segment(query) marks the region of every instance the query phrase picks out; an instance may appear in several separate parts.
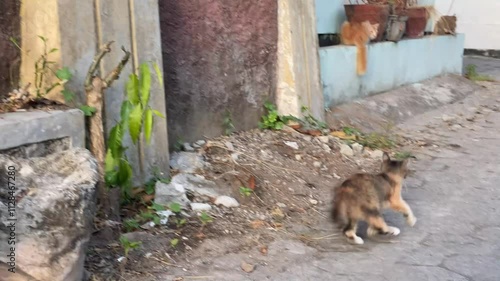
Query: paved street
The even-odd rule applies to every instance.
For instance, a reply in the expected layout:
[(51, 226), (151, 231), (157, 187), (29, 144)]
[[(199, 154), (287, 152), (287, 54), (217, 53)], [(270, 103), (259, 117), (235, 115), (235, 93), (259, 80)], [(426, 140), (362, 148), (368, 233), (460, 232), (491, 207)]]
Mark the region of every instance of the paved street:
[[(407, 179), (403, 195), (413, 209), (418, 220), (414, 228), (406, 226), (401, 216), (389, 211), (386, 215), (388, 223), (401, 228), (402, 232), (396, 239), (375, 241), (368, 239), (365, 245), (359, 246), (346, 245), (342, 237), (326, 237), (319, 239), (315, 246), (308, 246), (295, 239), (275, 241), (269, 245), (269, 255), (233, 253), (220, 253), (208, 263), (202, 259), (193, 260), (188, 275), (197, 276), (206, 280), (315, 280), (418, 281), (422, 280), (439, 281), (496, 281), (500, 279), (500, 84), (488, 84), (483, 90), (455, 104), (449, 105), (408, 120), (397, 129), (404, 134), (420, 141), (425, 147), (413, 147), (412, 152), (419, 158), (411, 164), (414, 174)], [(249, 275), (241, 270), (240, 263), (244, 259), (258, 266)], [(181, 269), (172, 269), (168, 275), (156, 276), (160, 280), (170, 280), (176, 276), (183, 276)], [(491, 67), (491, 63), (475, 59), (479, 73), (488, 73), (483, 66)], [(334, 226), (329, 223), (323, 226), (320, 235), (334, 233)], [(224, 241), (206, 246), (211, 249), (224, 248)]]

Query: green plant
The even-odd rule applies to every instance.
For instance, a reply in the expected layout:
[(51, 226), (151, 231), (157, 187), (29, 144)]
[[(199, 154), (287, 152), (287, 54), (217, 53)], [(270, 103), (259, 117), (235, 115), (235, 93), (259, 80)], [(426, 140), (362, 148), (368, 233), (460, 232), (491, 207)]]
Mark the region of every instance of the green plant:
[(122, 247), (124, 250), (125, 257), (128, 257), (129, 252), (132, 250), (139, 248), (142, 244), (142, 242), (138, 241), (131, 241), (125, 236), (123, 234), (120, 238), (120, 242)]
[(280, 116), (277, 111), (276, 106), (269, 102), (265, 102), (264, 106), (267, 112), (267, 115), (262, 116), (261, 119), (262, 120), (259, 124), (259, 128), (264, 129), (281, 130), (285, 124), (286, 123), (294, 117), (288, 116)]
[(166, 184), (170, 183), (171, 179), (169, 178), (167, 178), (161, 177), (159, 172), (155, 170), (154, 172), (153, 170), (153, 177), (146, 182), (144, 188), (145, 193), (149, 195), (153, 194), (155, 191), (155, 186), (158, 181)]
[(346, 135), (351, 136), (360, 136), (362, 135), (361, 131), (358, 130), (358, 129), (351, 127), (343, 127), (342, 130)]
[(205, 212), (202, 212), (200, 216), (200, 220), (203, 226), (204, 226), (209, 223), (213, 222), (213, 218)]
[(302, 106), (301, 109), (301, 111), (304, 117), (304, 121), (307, 123), (308, 127), (311, 127), (317, 129), (327, 129), (328, 127), (328, 125), (324, 122), (318, 120), (314, 117), (311, 114), (308, 107), (304, 106)]
[[(134, 145), (139, 141), (142, 133), (148, 145), (150, 143), (155, 115), (161, 118), (166, 118), (158, 111), (153, 109), (149, 106), (151, 83), (151, 79), (150, 66), (146, 63), (142, 63), (139, 69), (139, 75), (135, 74), (131, 74), (127, 83), (126, 90), (126, 97), (122, 104), (121, 109), (120, 120), (111, 130), (107, 144), (108, 146), (105, 162), (105, 178), (107, 186), (112, 187), (120, 187), (125, 198), (130, 197), (131, 193), (131, 181), (133, 172), (125, 153), (128, 148), (123, 146), (124, 131), (128, 131)], [(158, 83), (162, 84), (163, 79), (157, 65), (152, 64), (157, 74)]]
[(253, 192), (254, 191), (250, 188), (244, 186), (240, 186), (239, 190), (241, 195), (243, 196), (250, 197)]
[(142, 222), (143, 221), (152, 221), (157, 225), (159, 225), (161, 220), (161, 218), (155, 213), (157, 212), (145, 211), (140, 211), (142, 212), (138, 215)]
[(170, 245), (174, 248), (178, 245), (179, 241), (179, 239), (175, 238), (174, 238), (170, 240)]
[(484, 81), (493, 82), (496, 80), (487, 75), (480, 75), (477, 71), (477, 66), (473, 64), (468, 64), (465, 68), (465, 77), (470, 80), (475, 81)]
[(183, 145), (184, 143), (182, 139), (178, 139), (174, 145), (174, 151), (182, 151)]
[(404, 152), (396, 152), (394, 156), (395, 159), (398, 160), (404, 160), (409, 158), (413, 158), (415, 157), (412, 153), (407, 151), (402, 151)]
[(394, 140), (388, 136), (384, 134), (373, 132), (374, 133), (364, 134), (360, 136), (358, 142), (364, 146), (373, 149), (386, 149), (393, 148), (396, 144)]
[(171, 203), (169, 207), (170, 210), (175, 213), (180, 213), (182, 208), (181, 209), (181, 205), (178, 203), (174, 203), (176, 202), (172, 203)]
[(234, 123), (233, 125), (232, 115), (230, 111), (226, 109), (224, 116), (223, 121), (224, 134), (227, 136), (231, 135), (235, 130)]
[(140, 225), (137, 219), (129, 218), (131, 219), (126, 219), (123, 223), (123, 225), (127, 233), (128, 232), (133, 231), (140, 228)]

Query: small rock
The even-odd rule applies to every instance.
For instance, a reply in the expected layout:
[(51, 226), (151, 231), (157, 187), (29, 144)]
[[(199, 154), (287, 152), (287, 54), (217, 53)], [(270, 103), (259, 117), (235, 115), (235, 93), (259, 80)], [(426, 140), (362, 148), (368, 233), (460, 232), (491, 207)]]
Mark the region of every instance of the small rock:
[(188, 152), (192, 152), (196, 150), (189, 144), (191, 143), (187, 143), (187, 142), (183, 144), (183, 147), (184, 151)]
[(327, 144), (329, 141), (329, 137), (327, 136), (318, 136), (317, 139), (321, 141), (323, 143)]
[(250, 264), (244, 261), (243, 262), (242, 260), (241, 265), (242, 270), (246, 272), (246, 273), (250, 273), (255, 270), (255, 265)]
[(286, 145), (292, 148), (297, 150), (298, 148), (299, 150), (299, 147), (297, 143), (296, 142), (284, 141), (285, 145)]
[(450, 116), (445, 114), (443, 115), (442, 116), (442, 120), (445, 122), (451, 122), (455, 120), (457, 118), (453, 116)]
[(153, 254), (149, 252), (144, 255), (145, 257), (146, 258), (150, 258), (152, 255)]
[(192, 173), (199, 169), (204, 169), (205, 163), (201, 156), (196, 153), (190, 152), (176, 152), (171, 155), (170, 164), (171, 168), (178, 170), (183, 173)]
[(316, 168), (320, 168), (322, 165), (322, 163), (318, 161), (314, 161), (313, 164), (314, 167)]
[(451, 130), (455, 131), (462, 128), (463, 127), (459, 124), (455, 124), (451, 126)]
[(287, 207), (286, 204), (279, 202), (275, 204), (277, 205), (277, 206), (281, 208), (286, 208)]
[(190, 203), (190, 204), (192, 211), (197, 212), (208, 211), (212, 209), (211, 205), (210, 205), (206, 203)]
[(312, 140), (312, 136), (308, 135), (304, 135), (303, 138), (305, 141), (309, 141), (310, 142)]
[(225, 144), (225, 145), (230, 151), (234, 151), (234, 146), (231, 142), (227, 141), (223, 143)]
[(352, 148), (354, 155), (361, 155), (363, 151), (363, 146), (361, 144), (357, 143), (353, 143), (352, 146)]
[(298, 154), (296, 156), (295, 154), (295, 158), (297, 161), (301, 161), (302, 160), (302, 156)]
[(217, 197), (214, 203), (217, 205), (222, 205), (228, 208), (237, 207), (239, 206), (239, 204), (237, 200), (231, 197), (227, 196), (221, 196)]
[(285, 215), (282, 210), (278, 207), (277, 207), (272, 210), (271, 214), (274, 220), (280, 221), (284, 219), (285, 217)]
[(350, 146), (346, 144), (341, 144), (340, 147), (340, 153), (345, 156), (351, 157), (354, 156), (354, 153)]
[(202, 146), (206, 144), (206, 141), (204, 140), (199, 140), (195, 142), (195, 144), (201, 147)]
[(142, 229), (147, 230), (151, 229), (152, 228), (156, 225), (153, 221), (152, 221), (145, 223), (142, 225), (141, 226)]
[(380, 150), (375, 150), (371, 152), (370, 155), (373, 159), (381, 160), (383, 158), (384, 152)]
[(309, 202), (313, 205), (317, 205), (318, 204), (318, 200), (312, 199), (310, 199)]
[(334, 178), (339, 179), (341, 178), (338, 174), (334, 173), (333, 176)]
[(331, 148), (326, 144), (322, 144), (323, 149), (327, 152), (331, 152)]
[(214, 182), (206, 180), (203, 176), (188, 174), (177, 174), (172, 179), (170, 183), (166, 184), (158, 181), (155, 186), (156, 193), (155, 196), (155, 203), (163, 205), (169, 205), (172, 203), (178, 203), (185, 208), (190, 202), (186, 195), (186, 191), (189, 191), (201, 200), (208, 200), (211, 198), (215, 198), (219, 195), (215, 192), (216, 185)]
[(231, 157), (234, 161), (237, 161), (239, 158), (240, 153), (233, 153), (232, 152)]
[(164, 210), (162, 211), (158, 211), (156, 212), (157, 214), (160, 218), (160, 224), (162, 225), (166, 225), (170, 216), (174, 215), (174, 213), (172, 211), (168, 210)]

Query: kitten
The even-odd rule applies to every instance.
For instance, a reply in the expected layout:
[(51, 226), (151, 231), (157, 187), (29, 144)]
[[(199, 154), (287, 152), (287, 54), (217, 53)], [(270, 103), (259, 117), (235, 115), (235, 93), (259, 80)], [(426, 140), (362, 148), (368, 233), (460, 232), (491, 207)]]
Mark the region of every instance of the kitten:
[(364, 75), (366, 71), (367, 65), (367, 49), (366, 44), (368, 44), (370, 40), (376, 39), (378, 32), (379, 24), (370, 24), (369, 20), (361, 23), (352, 23), (345, 21), (341, 28), (341, 38), (342, 44), (347, 45), (355, 45), (357, 48), (357, 63), (356, 61), (358, 75)]
[(455, 15), (451, 16), (441, 16), (439, 20), (436, 23), (434, 29), (434, 34), (438, 35), (442, 35), (449, 34), (455, 35), (456, 28), (457, 24), (457, 19)]
[(413, 226), (416, 222), (416, 218), (408, 204), (402, 199), (401, 195), (402, 183), (408, 172), (408, 159), (401, 161), (391, 160), (388, 154), (384, 152), (382, 164), (382, 172), (376, 175), (374, 174), (361, 173), (353, 175), (339, 186), (335, 188), (332, 215), (334, 221), (342, 226), (344, 235), (351, 241), (356, 244), (363, 244), (364, 242), (362, 238), (356, 235), (358, 221), (362, 220), (367, 222), (369, 226), (367, 232), (368, 236), (379, 234), (397, 235), (401, 232), (398, 228), (387, 225), (381, 214), (382, 208), (390, 208), (403, 214), (406, 218), (408, 225)]

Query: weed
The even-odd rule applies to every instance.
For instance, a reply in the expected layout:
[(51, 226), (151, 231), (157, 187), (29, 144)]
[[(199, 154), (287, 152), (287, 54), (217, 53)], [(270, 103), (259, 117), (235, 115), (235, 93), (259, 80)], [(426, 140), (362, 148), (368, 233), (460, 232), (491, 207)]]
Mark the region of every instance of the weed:
[(314, 117), (311, 114), (308, 107), (304, 106), (302, 106), (301, 109), (301, 111), (304, 117), (304, 121), (307, 123), (308, 127), (311, 127), (317, 129), (327, 129), (328, 127), (328, 125), (324, 122), (318, 120)]
[(284, 124), (279, 115), (275, 105), (271, 104), (270, 102), (266, 102), (264, 105), (267, 111), (267, 115), (262, 116), (262, 120), (259, 124), (259, 128), (264, 129), (280, 130), (283, 128)]
[(358, 130), (358, 129), (351, 127), (343, 127), (342, 130), (346, 135), (351, 136), (360, 136), (362, 135), (361, 131)]
[(487, 75), (480, 75), (477, 71), (477, 66), (473, 64), (468, 64), (465, 69), (465, 77), (470, 80), (475, 81), (484, 81), (493, 82), (496, 80), (491, 77)]
[(244, 186), (240, 186), (239, 190), (241, 195), (243, 196), (250, 197), (253, 192), (254, 191), (250, 188)]
[(140, 225), (138, 220), (133, 218), (129, 218), (131, 219), (126, 219), (123, 223), (124, 229), (125, 227), (126, 232), (130, 232), (140, 228)]
[[(131, 190), (132, 168), (126, 156), (125, 152), (128, 148), (123, 146), (123, 137), (127, 129), (134, 145), (138, 143), (142, 132), (147, 143), (150, 143), (154, 119), (153, 116), (155, 115), (161, 118), (166, 118), (159, 111), (152, 109), (149, 105), (151, 82), (150, 66), (144, 62), (139, 69), (139, 75), (131, 74), (126, 86), (126, 99), (122, 102), (120, 120), (111, 130), (109, 138), (107, 143), (108, 147), (105, 162), (105, 176), (106, 184), (110, 187), (120, 187), (124, 198), (130, 198), (131, 194)], [(152, 65), (156, 71), (159, 83), (162, 84), (162, 78), (160, 73), (156, 64)]]
[(141, 211), (138, 216), (143, 221), (152, 221), (157, 225), (159, 225), (161, 219), (157, 214), (150, 211)]
[(178, 244), (179, 243), (179, 239), (175, 238), (174, 238), (170, 240), (170, 243), (171, 247), (175, 248)]
[(157, 182), (161, 182), (167, 184), (169, 184), (171, 180), (170, 178), (161, 177), (159, 174), (161, 174), (157, 171), (154, 171), (153, 173), (153, 177), (145, 183), (144, 190), (146, 194), (150, 195), (154, 193), (155, 191), (155, 186)]
[(393, 148), (396, 144), (394, 140), (388, 136), (384, 134), (374, 132), (374, 133), (365, 134), (361, 135), (358, 141), (361, 144), (366, 147), (368, 147), (372, 149), (386, 149)]
[(209, 223), (213, 222), (213, 218), (205, 212), (202, 212), (200, 216), (200, 220), (203, 226), (204, 226)]
[(404, 160), (409, 158), (413, 158), (415, 157), (412, 153), (407, 151), (402, 151), (404, 152), (396, 152), (394, 156), (395, 159), (398, 160)]
[(174, 203), (176, 202), (172, 203), (171, 203), (169, 207), (170, 210), (175, 213), (180, 213), (181, 211), (181, 205), (178, 203)]
[(235, 127), (233, 123), (232, 116), (231, 112), (228, 110), (226, 110), (224, 115), (223, 122), (224, 134), (227, 136), (231, 135), (235, 130)]
[(122, 247), (123, 248), (125, 257), (128, 257), (129, 252), (132, 250), (139, 248), (142, 244), (142, 242), (138, 241), (130, 241), (126, 236), (122, 235), (120, 238), (120, 242)]
[(178, 139), (174, 145), (174, 151), (178, 151), (176, 152), (182, 151), (184, 143), (182, 139)]

